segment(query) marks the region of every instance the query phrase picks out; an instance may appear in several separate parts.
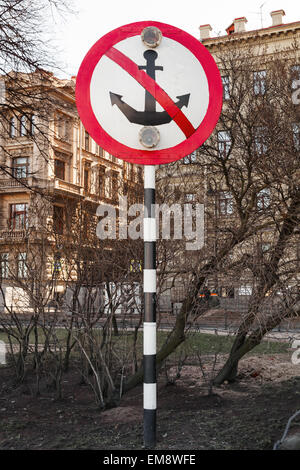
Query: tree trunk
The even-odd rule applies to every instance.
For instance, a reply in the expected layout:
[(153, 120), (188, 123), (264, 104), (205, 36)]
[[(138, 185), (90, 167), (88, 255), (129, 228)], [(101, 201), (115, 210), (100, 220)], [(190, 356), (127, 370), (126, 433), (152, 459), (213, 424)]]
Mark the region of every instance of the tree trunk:
[(247, 339), (239, 346), (235, 347), (235, 343), (226, 362), (222, 368), (213, 381), (213, 385), (220, 385), (226, 381), (231, 382), (235, 381), (237, 375), (238, 369), (238, 365), (239, 361), (244, 355), (255, 347), (260, 341), (253, 343)]
[(112, 317), (113, 332), (114, 336), (118, 336), (119, 334), (117, 322), (115, 315), (114, 313)]
[(272, 330), (281, 323), (284, 318), (299, 316), (300, 307), (297, 300), (295, 303), (288, 308), (283, 306), (284, 310), (280, 310), (276, 315), (268, 319), (265, 325), (258, 325), (247, 339), (245, 333), (243, 340), (242, 335), (236, 338), (230, 353), (229, 357), (224, 365), (213, 381), (214, 385), (220, 385), (226, 381), (231, 382), (235, 380), (237, 375), (239, 361), (244, 355), (260, 343), (265, 334)]

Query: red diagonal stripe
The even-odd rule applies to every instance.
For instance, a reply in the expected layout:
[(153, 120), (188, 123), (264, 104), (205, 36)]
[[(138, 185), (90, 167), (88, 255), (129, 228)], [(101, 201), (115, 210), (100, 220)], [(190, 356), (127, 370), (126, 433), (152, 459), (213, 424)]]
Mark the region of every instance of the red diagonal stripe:
[(113, 47), (106, 52), (106, 56), (115, 62), (127, 72), (150, 93), (165, 110), (180, 128), (187, 138), (191, 136), (195, 131), (195, 129), (191, 123), (180, 109), (176, 105), (164, 90), (148, 75), (144, 71), (139, 69), (137, 65), (129, 58), (121, 52)]

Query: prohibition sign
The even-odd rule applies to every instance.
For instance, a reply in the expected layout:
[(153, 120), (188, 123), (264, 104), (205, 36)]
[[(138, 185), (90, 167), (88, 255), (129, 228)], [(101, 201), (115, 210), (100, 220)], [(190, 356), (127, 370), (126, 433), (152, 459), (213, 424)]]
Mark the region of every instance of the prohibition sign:
[[(223, 90), (220, 74), (213, 57), (197, 39), (178, 28), (163, 23), (152, 21), (144, 21), (123, 26), (112, 31), (101, 38), (94, 44), (85, 57), (78, 72), (76, 84), (76, 102), (79, 114), (85, 128), (96, 142), (112, 155), (129, 162), (146, 165), (169, 163), (177, 160), (191, 153), (203, 144), (215, 127), (221, 111)], [(139, 141), (139, 129), (146, 125), (157, 126), (161, 136), (159, 144), (152, 149), (145, 149)], [(143, 29), (150, 26), (158, 27), (162, 34), (162, 42), (155, 50), (151, 50), (142, 42), (141, 35)]]

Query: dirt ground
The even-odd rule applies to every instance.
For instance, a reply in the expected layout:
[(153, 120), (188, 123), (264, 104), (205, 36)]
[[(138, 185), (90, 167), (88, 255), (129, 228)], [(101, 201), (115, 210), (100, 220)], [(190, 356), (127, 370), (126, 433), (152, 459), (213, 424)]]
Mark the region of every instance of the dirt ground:
[[(289, 355), (264, 355), (245, 358), (240, 365), (238, 380), (235, 384), (226, 384), (213, 389), (213, 394), (207, 395), (207, 387), (199, 366), (186, 366), (182, 369), (180, 378), (172, 385), (166, 385), (165, 375), (160, 376), (158, 395), (157, 430), (157, 449), (167, 450), (171, 449), (220, 450), (272, 449), (273, 445), (281, 436), (289, 417), (300, 408), (300, 365), (292, 365)], [(42, 390), (41, 396), (35, 398), (29, 385), (17, 389), (11, 386), (11, 370), (3, 368), (0, 371), (0, 449), (85, 449), (112, 450), (143, 449), (142, 396), (142, 386), (138, 387), (124, 396), (119, 407), (100, 412), (95, 405), (93, 394), (88, 386), (79, 384), (79, 377), (71, 370), (64, 378), (64, 399), (56, 401), (48, 390)]]

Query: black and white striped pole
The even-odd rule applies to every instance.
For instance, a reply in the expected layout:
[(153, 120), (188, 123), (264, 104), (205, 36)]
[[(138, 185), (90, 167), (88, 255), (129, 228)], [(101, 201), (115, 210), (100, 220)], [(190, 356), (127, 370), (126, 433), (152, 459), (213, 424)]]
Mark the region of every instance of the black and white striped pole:
[[(143, 275), (144, 297), (144, 313), (143, 356), (143, 368), (144, 372), (143, 395), (144, 417), (144, 444), (146, 448), (154, 448), (156, 444), (156, 420), (157, 398), (156, 367), (156, 229), (155, 206), (155, 165), (144, 165), (144, 268)], [(145, 69), (146, 73), (155, 81), (155, 71), (164, 69), (160, 66), (155, 66), (155, 61), (158, 55), (153, 49), (160, 45), (162, 38), (162, 33), (158, 28), (150, 26), (143, 29), (141, 36), (143, 43), (148, 49), (144, 53), (147, 65), (138, 67), (141, 69)], [(148, 149), (156, 147), (160, 140), (160, 134), (157, 128), (150, 125), (142, 128), (139, 133), (139, 139), (141, 144)], [(156, 98), (146, 90), (145, 99), (145, 112), (150, 116), (155, 114), (156, 104)]]
[(155, 208), (155, 166), (147, 164), (144, 168), (144, 269), (143, 273), (144, 295), (144, 319), (143, 350), (144, 380), (143, 390), (144, 404), (144, 444), (146, 448), (153, 448), (156, 444), (156, 419), (157, 397), (156, 372), (156, 231)]

